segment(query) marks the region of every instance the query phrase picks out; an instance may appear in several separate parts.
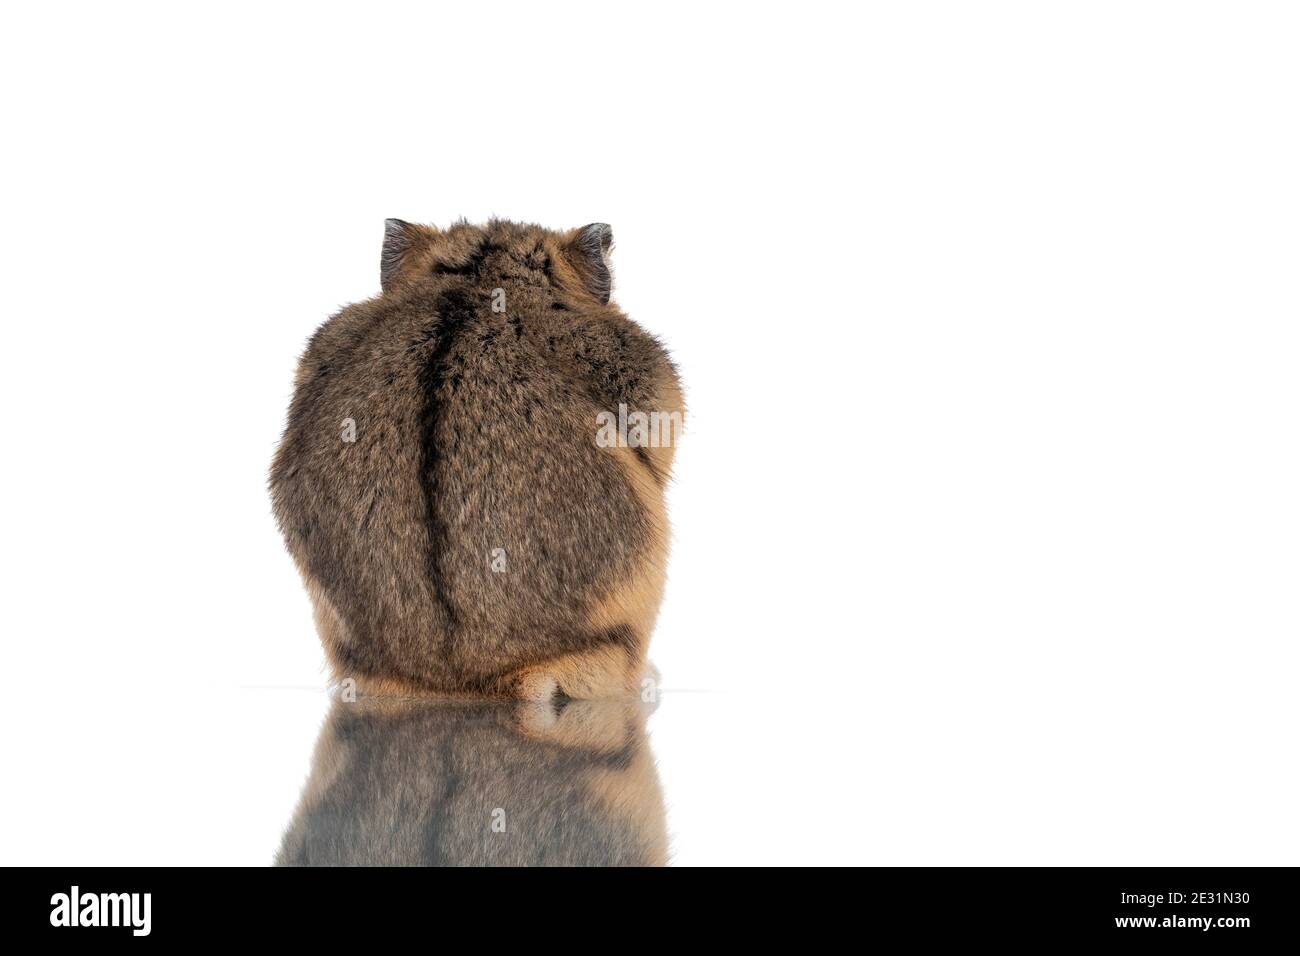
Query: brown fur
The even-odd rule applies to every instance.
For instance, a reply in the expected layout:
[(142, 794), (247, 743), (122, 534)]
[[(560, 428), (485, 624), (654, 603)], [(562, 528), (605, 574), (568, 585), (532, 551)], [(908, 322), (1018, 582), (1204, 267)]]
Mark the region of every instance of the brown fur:
[[(441, 230), (389, 220), (384, 247), (381, 296), (345, 309), (316, 331), (300, 363), (286, 431), (273, 463), (271, 481), (276, 516), (314, 602), (318, 631), (337, 679), (352, 678), (368, 693), (594, 697), (636, 690), (662, 594), (669, 535), (663, 497), (674, 448), (600, 448), (596, 440), (598, 412), (683, 412), (680, 383), (664, 348), (608, 301), (610, 230), (599, 224), (563, 233), (506, 222)], [(492, 571), (491, 554), (503, 548), (508, 570)], [(356, 441), (343, 441), (344, 419), (355, 420)], [(505, 312), (493, 311), (494, 289), (504, 294)]]
[(668, 846), (663, 798), (645, 733), (643, 708), (636, 700), (574, 701), (558, 709), (544, 703), (443, 703), (371, 699), (348, 703), (336, 701), (320, 735), (307, 784), (276, 858), (277, 865), (506, 865), (661, 866), (667, 862)]

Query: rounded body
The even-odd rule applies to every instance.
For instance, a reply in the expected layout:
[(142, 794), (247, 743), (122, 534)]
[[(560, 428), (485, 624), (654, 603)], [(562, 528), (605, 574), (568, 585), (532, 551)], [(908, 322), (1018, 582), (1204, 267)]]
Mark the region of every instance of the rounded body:
[(661, 595), (667, 540), (663, 495), (675, 442), (613, 441), (599, 427), (622, 410), (682, 418), (681, 394), (665, 349), (602, 297), (583, 272), (582, 237), (505, 223), (459, 227), (444, 233), (406, 226), (405, 248), (380, 297), (342, 310), (316, 332), (301, 361), (285, 434), (274, 460), (271, 483), (276, 515), (316, 606), (317, 625), (335, 674), (379, 691), (587, 697), (635, 688)]

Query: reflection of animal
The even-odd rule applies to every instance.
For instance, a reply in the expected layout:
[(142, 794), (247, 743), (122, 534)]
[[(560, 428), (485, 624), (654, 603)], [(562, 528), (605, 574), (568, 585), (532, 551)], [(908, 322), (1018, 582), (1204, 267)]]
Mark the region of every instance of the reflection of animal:
[(674, 368), (661, 345), (609, 302), (609, 228), (601, 223), (564, 233), (505, 222), (440, 230), (389, 220), (382, 258), (382, 295), (341, 311), (315, 333), (300, 363), (288, 423), (270, 474), (275, 513), (315, 604), (318, 629), (337, 678), (354, 678), (368, 691), (584, 698), (636, 689), (662, 593), (667, 532), (663, 493), (675, 449), (597, 441), (598, 415), (620, 410), (681, 415), (682, 397)]
[(570, 701), (558, 714), (550, 704), (489, 702), (438, 702), (364, 698), (354, 703), (336, 702), (318, 742), (310, 777), (275, 862), (282, 865), (664, 865), (667, 843), (663, 801), (638, 704), (634, 701)]

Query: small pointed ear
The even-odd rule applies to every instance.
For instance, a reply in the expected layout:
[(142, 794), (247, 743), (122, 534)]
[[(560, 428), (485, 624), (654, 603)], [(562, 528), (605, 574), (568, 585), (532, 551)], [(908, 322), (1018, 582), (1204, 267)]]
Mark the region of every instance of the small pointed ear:
[(400, 275), (404, 259), (412, 247), (418, 228), (399, 219), (390, 218), (385, 220), (385, 227), (381, 258), (381, 289), (385, 292), (390, 290)]
[(588, 291), (603, 304), (608, 304), (612, 288), (612, 276), (609, 266), (609, 256), (613, 243), (611, 226), (604, 223), (592, 223), (577, 230), (571, 245), (571, 258)]

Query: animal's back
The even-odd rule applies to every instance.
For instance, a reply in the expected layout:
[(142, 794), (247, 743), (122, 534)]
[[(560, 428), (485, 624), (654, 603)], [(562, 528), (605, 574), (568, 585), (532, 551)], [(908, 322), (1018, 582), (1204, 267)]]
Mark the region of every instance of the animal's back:
[(344, 310), (319, 330), (303, 358), (286, 432), (272, 470), (276, 513), (314, 598), (323, 639), (337, 674), (383, 685), (443, 691), (494, 691), (549, 661), (581, 659), (636, 670), (657, 606), (666, 541), (661, 497), (668, 461), (643, 450), (601, 447), (596, 440), (597, 413), (620, 407), (654, 408), (680, 401), (673, 369), (660, 345), (614, 308), (587, 296), (553, 259), (562, 253), (546, 231), (497, 223), (432, 261), (376, 299)]

